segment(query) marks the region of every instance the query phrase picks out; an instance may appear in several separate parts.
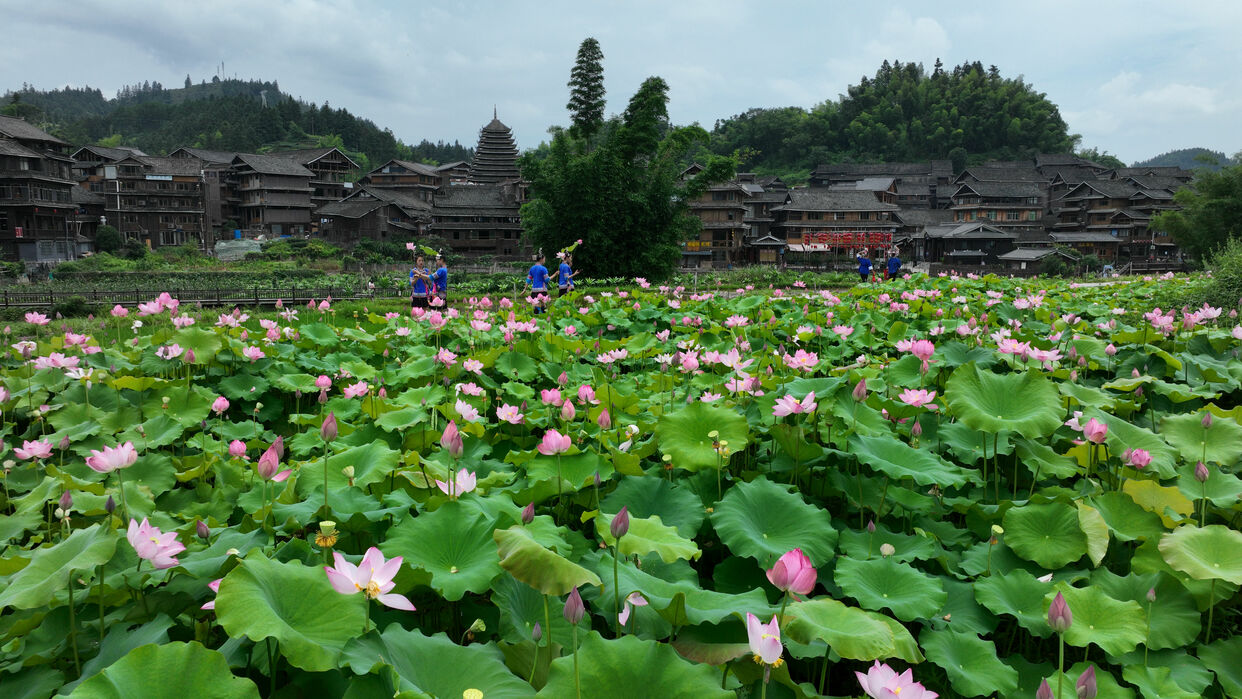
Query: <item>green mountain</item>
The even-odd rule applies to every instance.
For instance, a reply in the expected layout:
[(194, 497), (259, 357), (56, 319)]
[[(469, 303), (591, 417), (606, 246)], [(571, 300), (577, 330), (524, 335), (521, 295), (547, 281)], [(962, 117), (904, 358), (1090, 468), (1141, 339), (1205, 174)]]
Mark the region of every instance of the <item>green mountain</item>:
[(473, 150), (458, 143), (421, 141), (417, 146), (400, 142), (391, 131), (341, 109), (307, 103), (281, 92), (276, 82), (217, 79), (193, 84), (188, 77), (182, 87), (166, 88), (156, 81), (122, 87), (114, 98), (106, 99), (98, 88), (66, 88), (44, 91), (25, 84), (20, 90), (6, 92), (0, 113), (22, 116), (72, 144), (131, 145), (152, 154), (165, 154), (183, 145), (214, 150), (254, 152), (304, 147), (339, 146), (361, 163), (363, 172), (392, 158), (437, 163), (472, 159)]
[(985, 69), (977, 60), (945, 71), (939, 60), (930, 74), (920, 64), (885, 61), (874, 77), (864, 77), (845, 94), (812, 107), (758, 108), (715, 123), (710, 149), (717, 154), (738, 153), (745, 168), (768, 174), (805, 173), (824, 162), (922, 161), (932, 159), (953, 159), (957, 167), (982, 160), (1028, 158), (1037, 153), (1073, 152), (1079, 138), (1071, 134), (1056, 105), (1020, 78), (1004, 78), (994, 65)]
[(1190, 170), (1205, 168), (1212, 171), (1218, 170), (1222, 167), (1231, 165), (1235, 162), (1222, 152), (1198, 147), (1173, 150), (1143, 161), (1135, 162), (1132, 166), (1137, 167), (1175, 166)]

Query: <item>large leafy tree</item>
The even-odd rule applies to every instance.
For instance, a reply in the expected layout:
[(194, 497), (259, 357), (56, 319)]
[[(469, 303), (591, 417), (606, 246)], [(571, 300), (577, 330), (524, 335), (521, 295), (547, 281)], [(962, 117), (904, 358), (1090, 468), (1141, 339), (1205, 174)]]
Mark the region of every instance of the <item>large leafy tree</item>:
[(708, 133), (700, 127), (670, 127), (667, 118), (668, 84), (653, 76), (645, 81), (629, 103), (622, 117), (606, 122), (593, 150), (585, 150), (583, 139), (569, 131), (557, 131), (546, 153), (524, 155), (522, 170), (529, 182), (531, 199), (522, 209), (523, 226), (534, 245), (550, 254), (581, 238), (584, 242), (575, 258), (575, 267), (586, 276), (642, 276), (654, 279), (666, 278), (678, 265), (681, 243), (699, 230), (699, 220), (689, 213), (687, 202), (703, 193), (709, 184), (733, 177), (736, 162), (730, 157), (708, 156), (697, 175), (682, 177), (685, 156), (708, 140)]
[(588, 139), (598, 131), (604, 122), (605, 92), (603, 81), (603, 54), (599, 43), (596, 39), (588, 37), (580, 45), (568, 85), (570, 89), (570, 99), (567, 107), (571, 116), (571, 131), (577, 136)]
[(1181, 210), (1165, 212), (1152, 219), (1152, 227), (1169, 233), (1184, 251), (1197, 260), (1202, 260), (1230, 240), (1242, 237), (1242, 163), (1214, 171), (1203, 169), (1198, 170), (1191, 186), (1180, 190), (1173, 197), (1180, 206)]

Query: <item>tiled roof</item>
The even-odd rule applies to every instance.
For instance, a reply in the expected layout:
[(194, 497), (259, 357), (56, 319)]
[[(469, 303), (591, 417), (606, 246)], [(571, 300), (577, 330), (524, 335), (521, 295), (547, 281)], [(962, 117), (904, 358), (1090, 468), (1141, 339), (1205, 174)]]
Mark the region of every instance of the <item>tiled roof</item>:
[(0, 134), (18, 140), (28, 140), (48, 142), (64, 145), (68, 145), (66, 142), (52, 136), (41, 129), (27, 122), (23, 119), (5, 116), (0, 116)]
[(960, 182), (968, 182), (973, 179), (983, 182), (1044, 182), (1047, 178), (1034, 168), (1028, 165), (1014, 166), (1005, 166), (977, 167), (967, 168), (956, 180)]
[(999, 229), (988, 224), (979, 222), (969, 222), (967, 223), (950, 223), (933, 226), (928, 226), (925, 230), (925, 235), (930, 238), (975, 239), (1007, 239), (1011, 240), (1017, 237), (1016, 233)]
[(149, 174), (162, 175), (198, 176), (201, 172), (200, 165), (192, 159), (151, 156), (134, 157), (134, 159), (145, 164), (150, 170)]
[(350, 198), (330, 203), (322, 207), (316, 215), (358, 219), (386, 204), (381, 200), (366, 198)]
[(897, 211), (898, 207), (893, 204), (881, 202), (870, 192), (864, 191), (813, 189), (795, 189), (788, 192), (790, 201), (782, 206), (773, 207), (773, 211), (781, 210), (790, 211)]
[(1008, 261), (1035, 261), (1059, 253), (1055, 248), (1046, 248), (1025, 247), (1012, 250), (998, 256), (997, 259)]
[(311, 177), (314, 173), (291, 159), (275, 156), (240, 153), (234, 159), (234, 164), (240, 161), (255, 171), (264, 174)]
[(183, 147), (177, 149), (174, 153), (182, 151), (208, 163), (219, 164), (230, 164), (238, 154), (237, 152), (218, 151), (189, 147)]
[(0, 138), (0, 155), (31, 158), (42, 158), (41, 154), (30, 149), (13, 140)]
[(139, 149), (126, 147), (116, 148), (90, 145), (84, 146), (74, 153), (75, 159), (84, 160), (76, 157), (83, 150), (91, 152), (107, 160), (118, 161), (135, 155), (140, 156), (146, 156), (147, 154)]
[(1030, 197), (1043, 197), (1046, 193), (1046, 186), (1036, 182), (996, 181), (981, 181), (979, 182), (963, 182), (957, 191), (951, 196), (956, 197), (968, 189), (981, 197), (1021, 198)]
[(1108, 233), (1081, 231), (1083, 232), (1074, 231), (1076, 232), (1060, 232), (1051, 234), (1051, 238), (1058, 243), (1115, 243), (1119, 242), (1117, 238)]
[(356, 169), (359, 165), (336, 147), (320, 147), (322, 148), (301, 149), (281, 151), (275, 151), (268, 153), (270, 155), (292, 159), (300, 164), (305, 165), (312, 163), (334, 152), (338, 153), (342, 157)]
[(519, 205), (513, 196), (505, 192), (505, 188), (495, 185), (460, 185), (447, 187), (443, 193), (435, 196), (432, 209), (437, 213), (442, 209), (493, 209), (504, 209), (516, 211)]

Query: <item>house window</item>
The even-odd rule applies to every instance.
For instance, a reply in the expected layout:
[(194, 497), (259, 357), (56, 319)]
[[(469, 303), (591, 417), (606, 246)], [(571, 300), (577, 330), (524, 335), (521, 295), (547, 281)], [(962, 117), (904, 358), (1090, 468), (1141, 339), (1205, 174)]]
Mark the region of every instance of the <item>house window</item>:
[(862, 212), (858, 214), (858, 220), (867, 221), (871, 220), (871, 212)]
[(808, 220), (821, 220), (823, 215), (819, 212), (809, 212), (807, 215)]
[(845, 220), (846, 216), (844, 212), (833, 212), (833, 219), (837, 221), (841, 221)]

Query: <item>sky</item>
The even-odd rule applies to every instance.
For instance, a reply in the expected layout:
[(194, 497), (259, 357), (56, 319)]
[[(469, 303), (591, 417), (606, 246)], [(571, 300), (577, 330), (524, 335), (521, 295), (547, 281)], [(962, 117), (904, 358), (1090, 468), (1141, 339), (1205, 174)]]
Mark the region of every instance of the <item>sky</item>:
[(595, 36), (603, 50), (608, 113), (620, 113), (645, 77), (659, 74), (670, 86), (670, 115), (674, 123), (705, 126), (755, 107), (814, 106), (839, 95), (865, 75), (874, 75), (883, 60), (952, 65), (977, 60), (1023, 80), (1050, 98), (1081, 142), (1131, 162), (1183, 147), (1206, 147), (1233, 155), (1242, 147), (1242, 2), (1236, 0), (1041, 2), (881, 2), (710, 0), (469, 0), (213, 0), (209, 2), (168, 2), (164, 0), (0, 0), (6, 27), (0, 46), (0, 92), (29, 83), (40, 89), (90, 85), (111, 96), (123, 85), (155, 80), (170, 88), (214, 76), (277, 80), (285, 93), (367, 117), (408, 143), (445, 140), (473, 147), (494, 106), (522, 149), (537, 147), (551, 125), (567, 124), (568, 76), (581, 40)]

